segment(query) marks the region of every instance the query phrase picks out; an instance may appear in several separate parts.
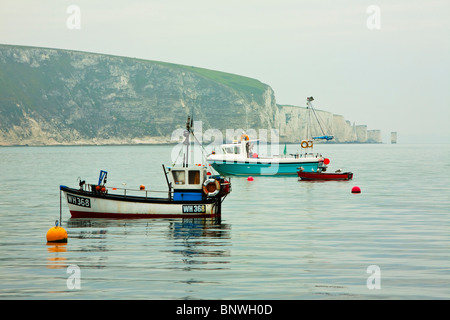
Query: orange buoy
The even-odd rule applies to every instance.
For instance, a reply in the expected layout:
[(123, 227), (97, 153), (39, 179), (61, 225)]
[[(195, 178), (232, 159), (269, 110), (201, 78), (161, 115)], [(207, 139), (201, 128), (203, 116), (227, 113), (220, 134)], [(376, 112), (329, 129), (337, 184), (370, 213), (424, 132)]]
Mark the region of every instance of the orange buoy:
[(47, 241), (47, 242), (54, 243), (67, 243), (68, 238), (68, 234), (64, 228), (58, 226), (58, 222), (56, 222), (56, 226), (49, 229), (46, 235)]
[(145, 190), (145, 186), (144, 185), (140, 185), (140, 190)]

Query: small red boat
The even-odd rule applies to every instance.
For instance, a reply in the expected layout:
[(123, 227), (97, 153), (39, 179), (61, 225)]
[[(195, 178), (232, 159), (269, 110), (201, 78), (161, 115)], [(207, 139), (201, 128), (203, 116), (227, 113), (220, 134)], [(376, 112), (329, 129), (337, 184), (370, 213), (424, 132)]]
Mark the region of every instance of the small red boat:
[(319, 172), (311, 172), (299, 171), (297, 172), (298, 174), (299, 180), (327, 180), (325, 181), (332, 180), (351, 180), (353, 176), (353, 172), (337, 172), (333, 173)]

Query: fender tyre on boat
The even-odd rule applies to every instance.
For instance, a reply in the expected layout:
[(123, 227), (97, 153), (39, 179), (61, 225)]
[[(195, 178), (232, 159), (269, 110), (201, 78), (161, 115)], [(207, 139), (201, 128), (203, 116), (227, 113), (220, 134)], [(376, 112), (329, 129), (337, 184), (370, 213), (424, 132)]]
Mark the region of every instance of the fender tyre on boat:
[(213, 197), (219, 194), (221, 186), (219, 181), (215, 179), (209, 178), (203, 183), (203, 192), (209, 197)]

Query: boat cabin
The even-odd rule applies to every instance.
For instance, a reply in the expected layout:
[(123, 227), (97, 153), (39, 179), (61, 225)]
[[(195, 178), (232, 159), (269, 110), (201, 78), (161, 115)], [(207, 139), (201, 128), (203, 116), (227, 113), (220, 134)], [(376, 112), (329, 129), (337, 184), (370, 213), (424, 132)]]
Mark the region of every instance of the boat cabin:
[(193, 167), (169, 168), (169, 173), (170, 171), (169, 178), (172, 183), (172, 188), (182, 190), (191, 189), (202, 189), (202, 184), (207, 178), (207, 171), (206, 167), (200, 166)]
[(236, 157), (237, 156), (241, 156), (247, 159), (250, 155), (250, 151), (251, 147), (249, 141), (248, 141), (243, 140), (239, 142), (235, 141), (231, 144), (225, 144), (221, 146), (223, 155), (228, 155)]
[(168, 168), (168, 172), (167, 176), (170, 182), (171, 187), (173, 190), (173, 201), (179, 201), (183, 200), (188, 201), (198, 201), (202, 200), (203, 196), (203, 183), (208, 179), (207, 168), (203, 166), (190, 166), (184, 167)]

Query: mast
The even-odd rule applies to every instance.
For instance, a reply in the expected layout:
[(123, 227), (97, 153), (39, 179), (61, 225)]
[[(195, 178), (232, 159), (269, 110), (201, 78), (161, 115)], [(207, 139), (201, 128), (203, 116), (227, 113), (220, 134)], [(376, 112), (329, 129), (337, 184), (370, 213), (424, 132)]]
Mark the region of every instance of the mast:
[(311, 97), (307, 97), (307, 102), (308, 116), (307, 129), (306, 136), (307, 140), (311, 140), (311, 134), (310, 130), (313, 131), (310, 129), (311, 125), (311, 114), (312, 106), (311, 101), (315, 100), (314, 99), (312, 96)]
[(184, 133), (185, 139), (185, 141), (183, 142), (186, 146), (186, 154), (184, 158), (183, 168), (184, 167), (188, 167), (189, 163), (189, 153), (190, 139), (190, 135), (193, 134), (193, 118), (192, 118), (189, 116), (188, 116), (186, 124), (186, 129)]
[(184, 133), (185, 139), (184, 143), (186, 146), (186, 154), (184, 158), (183, 156), (184, 164), (183, 162), (183, 167), (188, 167), (189, 161), (189, 153), (190, 139), (190, 135), (191, 131), (192, 123), (190, 116), (188, 116), (186, 124), (186, 129)]

